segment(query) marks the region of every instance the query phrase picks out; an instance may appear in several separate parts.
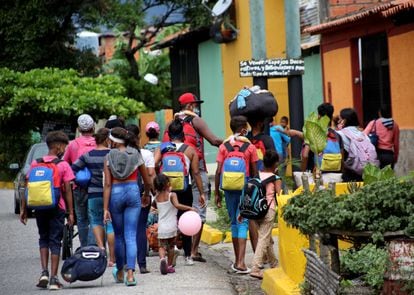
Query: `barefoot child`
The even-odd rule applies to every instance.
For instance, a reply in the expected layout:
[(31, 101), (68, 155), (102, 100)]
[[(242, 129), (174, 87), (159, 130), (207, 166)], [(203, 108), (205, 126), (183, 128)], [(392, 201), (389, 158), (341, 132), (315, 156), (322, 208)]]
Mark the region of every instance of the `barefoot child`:
[[(174, 273), (175, 271), (173, 266), (174, 250), (177, 232), (177, 211), (181, 210), (185, 211), (190, 210), (196, 211), (192, 207), (186, 206), (179, 203), (176, 193), (171, 192), (170, 182), (167, 176), (163, 174), (158, 174), (154, 180), (154, 187), (157, 193), (155, 200), (158, 210), (158, 232), (159, 244), (160, 270), (161, 274)], [(166, 254), (167, 253), (168, 261), (167, 263)]]
[[(280, 194), (282, 183), (280, 178), (276, 176), (275, 181), (271, 182), (266, 185), (266, 197), (269, 208), (267, 213), (263, 219), (256, 220), (252, 220), (258, 229), (258, 241), (252, 264), (250, 276), (261, 279), (263, 278), (263, 274), (259, 267), (263, 264), (263, 258), (266, 256), (272, 269), (277, 266), (277, 261), (273, 247), (271, 232), (273, 227), (275, 217), (276, 195)], [(272, 150), (267, 150), (264, 156), (263, 162), (264, 164), (264, 172), (259, 172), (260, 178), (263, 181), (273, 176), (278, 166), (278, 162), (279, 158), (277, 152)]]
[[(47, 288), (48, 284), (50, 290), (60, 290), (63, 286), (59, 281), (57, 276), (64, 225), (66, 209), (68, 213), (68, 224), (73, 226), (74, 220), (72, 192), (70, 183), (75, 177), (68, 163), (57, 159), (62, 156), (69, 141), (67, 135), (60, 131), (52, 131), (47, 134), (46, 141), (49, 150), (47, 155), (42, 158), (32, 162), (28, 174), (28, 178), (33, 168), (41, 163), (49, 165), (53, 162), (58, 172), (59, 187), (58, 204), (56, 207), (49, 209), (35, 209), (36, 222), (39, 234), (39, 246), (42, 271), (38, 282), (36, 286), (39, 288)], [(27, 210), (25, 197), (21, 202), (21, 207), (20, 220), (25, 226), (27, 222)], [(48, 260), (49, 262), (49, 251), (51, 254), (51, 275), (49, 279)], [(29, 177), (29, 205), (31, 191), (30, 187), (31, 181)], [(34, 174), (40, 176), (46, 174), (39, 171)]]

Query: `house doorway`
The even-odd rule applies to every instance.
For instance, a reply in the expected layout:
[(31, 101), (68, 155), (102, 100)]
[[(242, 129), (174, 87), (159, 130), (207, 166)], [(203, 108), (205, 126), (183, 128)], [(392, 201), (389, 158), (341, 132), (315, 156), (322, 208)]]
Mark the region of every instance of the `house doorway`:
[(389, 76), (389, 67), (388, 50), (387, 37), (385, 33), (384, 33), (357, 38), (359, 73), (359, 80), (356, 81), (360, 88), (360, 99), (356, 106), (360, 118), (360, 122), (364, 127), (370, 121), (378, 117), (378, 111), (381, 106), (387, 106), (391, 108), (390, 81)]

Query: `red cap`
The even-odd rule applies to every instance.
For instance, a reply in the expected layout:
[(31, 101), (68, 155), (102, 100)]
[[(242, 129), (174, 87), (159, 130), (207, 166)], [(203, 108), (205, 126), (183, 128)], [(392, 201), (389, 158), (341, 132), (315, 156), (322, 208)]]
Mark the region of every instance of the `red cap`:
[(200, 100), (193, 94), (188, 92), (181, 95), (178, 100), (181, 106), (182, 105), (183, 105), (191, 103), (202, 103), (205, 101)]

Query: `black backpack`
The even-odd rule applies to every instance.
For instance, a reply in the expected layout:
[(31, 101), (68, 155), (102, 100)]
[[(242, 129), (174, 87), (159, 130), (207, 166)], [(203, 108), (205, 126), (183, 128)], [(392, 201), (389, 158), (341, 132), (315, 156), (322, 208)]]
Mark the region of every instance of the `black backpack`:
[(248, 180), (244, 187), (240, 201), (239, 205), (240, 215), (245, 218), (250, 219), (255, 219), (255, 220), (264, 218), (268, 211), (269, 207), (267, 203), (266, 196), (266, 185), (279, 179), (278, 175), (273, 175), (263, 180), (259, 178), (252, 178)]
[(100, 248), (97, 246), (91, 245), (93, 246), (79, 247), (72, 256), (66, 259), (62, 266), (61, 273), (64, 280), (71, 283), (77, 281), (89, 281), (97, 279), (103, 275), (107, 267), (107, 258), (105, 250)]

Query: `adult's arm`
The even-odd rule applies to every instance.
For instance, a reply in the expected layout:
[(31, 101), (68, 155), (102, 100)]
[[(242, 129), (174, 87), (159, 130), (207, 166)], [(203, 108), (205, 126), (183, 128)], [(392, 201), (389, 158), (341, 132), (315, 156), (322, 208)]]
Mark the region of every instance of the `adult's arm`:
[(107, 163), (107, 157), (104, 162), (104, 186), (103, 197), (104, 217), (104, 221), (106, 221), (111, 220), (111, 216), (109, 210), (109, 206), (110, 196), (112, 184), (112, 176)]
[(150, 192), (152, 188), (151, 179), (148, 174), (147, 169), (144, 164), (143, 164), (138, 167), (138, 168), (144, 183), (144, 192), (142, 198), (141, 196), (141, 201), (142, 207), (147, 207), (149, 204), (150, 206)]
[(198, 117), (194, 117), (192, 122), (194, 127), (196, 131), (212, 145), (218, 147), (223, 141), (223, 140), (214, 135), (206, 123), (202, 118)]
[(189, 157), (190, 161), (190, 168), (192, 176), (195, 181), (200, 194), (199, 200), (200, 206), (204, 206), (205, 202), (205, 198), (204, 193), (202, 181), (199, 169), (199, 160), (198, 156), (196, 152), (192, 147), (188, 146), (185, 154)]

